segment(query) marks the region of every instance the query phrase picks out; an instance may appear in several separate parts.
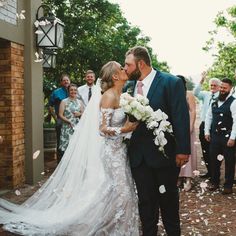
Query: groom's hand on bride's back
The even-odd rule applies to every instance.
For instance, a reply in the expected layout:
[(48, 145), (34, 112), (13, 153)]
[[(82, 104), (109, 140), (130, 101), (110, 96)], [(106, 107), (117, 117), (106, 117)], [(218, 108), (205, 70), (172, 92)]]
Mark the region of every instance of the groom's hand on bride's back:
[(187, 154), (176, 154), (176, 163), (177, 167), (182, 167), (180, 166), (186, 165), (189, 159), (189, 155)]

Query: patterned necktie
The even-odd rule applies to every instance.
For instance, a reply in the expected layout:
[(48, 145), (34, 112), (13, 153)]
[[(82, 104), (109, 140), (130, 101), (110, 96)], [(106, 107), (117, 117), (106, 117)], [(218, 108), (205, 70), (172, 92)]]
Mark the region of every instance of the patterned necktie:
[(137, 84), (137, 94), (143, 95), (143, 89), (142, 88), (144, 84), (143, 85), (142, 81), (138, 81)]
[(89, 88), (88, 97), (88, 101), (89, 101), (92, 95), (92, 91), (90, 86)]

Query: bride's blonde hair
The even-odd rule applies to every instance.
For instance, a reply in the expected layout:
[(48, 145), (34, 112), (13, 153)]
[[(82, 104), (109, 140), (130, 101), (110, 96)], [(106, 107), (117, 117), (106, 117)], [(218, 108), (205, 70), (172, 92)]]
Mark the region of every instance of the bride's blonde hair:
[(114, 86), (114, 82), (112, 78), (112, 77), (118, 70), (118, 66), (116, 61), (109, 61), (109, 62), (105, 64), (102, 68), (100, 72), (100, 76), (99, 77), (101, 80), (101, 84), (102, 92), (104, 92), (110, 88)]

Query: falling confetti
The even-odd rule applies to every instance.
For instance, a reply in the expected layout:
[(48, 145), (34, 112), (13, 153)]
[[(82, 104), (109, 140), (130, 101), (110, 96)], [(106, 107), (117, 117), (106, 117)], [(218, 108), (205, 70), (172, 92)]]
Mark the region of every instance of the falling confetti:
[(220, 154), (217, 156), (217, 160), (220, 161), (222, 161), (224, 158), (224, 156)]
[(165, 186), (163, 185), (162, 184), (159, 188), (159, 192), (162, 194), (166, 192)]
[(39, 30), (37, 30), (36, 29), (35, 34), (43, 34), (43, 31)]
[(39, 25), (39, 21), (37, 19), (34, 23), (34, 24), (37, 29)]
[(37, 159), (40, 153), (40, 150), (36, 150), (38, 151), (34, 152), (33, 157), (34, 160)]

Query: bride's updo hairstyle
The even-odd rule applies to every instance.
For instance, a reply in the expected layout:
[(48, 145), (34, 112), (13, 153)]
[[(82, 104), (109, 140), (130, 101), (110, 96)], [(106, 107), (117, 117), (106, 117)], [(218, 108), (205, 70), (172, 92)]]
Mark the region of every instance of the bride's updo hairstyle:
[(118, 67), (117, 62), (113, 61), (109, 61), (109, 62), (105, 64), (102, 68), (100, 72), (100, 74), (99, 78), (101, 79), (101, 85), (102, 93), (103, 93), (114, 85), (114, 80), (113, 82), (112, 76), (118, 71)]

